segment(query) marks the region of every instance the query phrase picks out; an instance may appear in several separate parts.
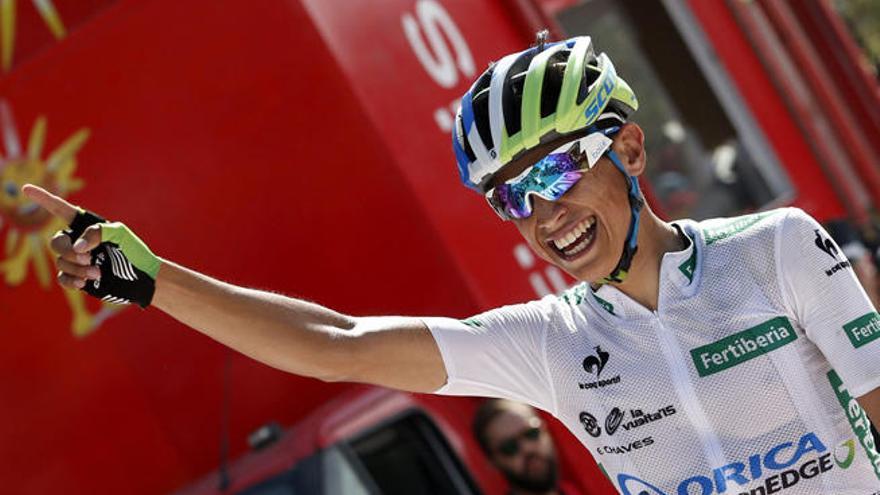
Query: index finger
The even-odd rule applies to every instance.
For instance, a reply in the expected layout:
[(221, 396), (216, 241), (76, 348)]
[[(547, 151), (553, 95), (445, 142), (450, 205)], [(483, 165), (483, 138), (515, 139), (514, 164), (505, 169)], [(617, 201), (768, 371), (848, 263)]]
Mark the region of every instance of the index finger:
[(62, 198), (49, 192), (42, 188), (31, 184), (27, 184), (22, 187), (22, 192), (30, 199), (55, 216), (63, 220), (69, 225), (76, 215), (80, 210)]

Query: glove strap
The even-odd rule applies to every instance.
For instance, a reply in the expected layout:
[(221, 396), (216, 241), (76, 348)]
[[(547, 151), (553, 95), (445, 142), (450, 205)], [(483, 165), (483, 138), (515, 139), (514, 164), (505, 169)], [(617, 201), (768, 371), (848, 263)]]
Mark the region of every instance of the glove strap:
[(71, 239), (71, 243), (75, 242), (80, 237), (81, 237), (87, 228), (92, 225), (106, 222), (107, 220), (96, 213), (80, 209), (79, 210), (67, 229), (62, 231), (65, 234)]

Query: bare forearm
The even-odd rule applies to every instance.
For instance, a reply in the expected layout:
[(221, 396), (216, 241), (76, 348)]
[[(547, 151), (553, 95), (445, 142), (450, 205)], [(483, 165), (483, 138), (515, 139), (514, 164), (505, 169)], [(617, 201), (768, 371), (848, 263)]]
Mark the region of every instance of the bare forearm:
[(383, 316), (379, 317), (353, 318), (314, 304), (271, 293), (238, 287), (224, 283), (159, 258), (126, 225), (95, 220), (96, 216), (37, 186), (24, 185), (22, 193), (68, 225), (85, 222), (89, 224), (74, 243), (65, 232), (58, 232), (50, 243), (58, 255), (59, 283), (68, 289), (83, 289), (88, 281), (107, 276), (114, 282), (118, 275), (115, 267), (121, 261), (115, 256), (102, 270), (90, 265), (88, 253), (107, 241), (116, 242), (128, 269), (137, 268), (155, 283), (155, 288), (144, 279), (138, 283), (114, 287), (123, 293), (109, 293), (107, 280), (102, 287), (108, 296), (156, 307), (183, 323), (236, 350), (270, 366), (292, 373), (328, 380), (350, 380), (421, 392), (434, 391), (447, 381), (446, 372), (439, 349), (426, 325), (417, 318)]
[(156, 290), (152, 304), (179, 321), (236, 350), (268, 365), (292, 373), (329, 380), (345, 379), (345, 340), (348, 332), (356, 326), (354, 319), (318, 305), (272, 293), (239, 287), (225, 283), (164, 260), (156, 280)]

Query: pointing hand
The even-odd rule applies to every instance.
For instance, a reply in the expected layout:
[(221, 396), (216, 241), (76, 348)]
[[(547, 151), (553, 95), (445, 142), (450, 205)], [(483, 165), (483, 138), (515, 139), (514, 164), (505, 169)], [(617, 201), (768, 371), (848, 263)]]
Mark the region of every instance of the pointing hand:
[(59, 283), (64, 287), (81, 289), (93, 296), (112, 303), (126, 304), (134, 302), (145, 308), (150, 304), (155, 290), (155, 281), (161, 262), (137, 236), (123, 224), (118, 222), (107, 222), (103, 217), (75, 206), (63, 199), (37, 186), (27, 184), (21, 189), (25, 195), (50, 213), (68, 223), (68, 229), (57, 233), (50, 242), (51, 248), (59, 255), (57, 259)]

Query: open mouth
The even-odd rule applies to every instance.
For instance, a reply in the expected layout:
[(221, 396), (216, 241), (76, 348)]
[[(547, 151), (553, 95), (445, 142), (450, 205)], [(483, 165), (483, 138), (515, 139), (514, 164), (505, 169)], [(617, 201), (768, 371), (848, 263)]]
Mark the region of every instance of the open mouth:
[(540, 476), (544, 474), (548, 471), (547, 461), (544, 459), (534, 455), (529, 455), (531, 456), (526, 459), (525, 464), (526, 470), (533, 476)]
[(557, 255), (567, 261), (571, 261), (584, 255), (591, 247), (595, 237), (597, 221), (595, 216), (591, 216), (578, 224), (565, 235), (557, 239), (547, 242)]

